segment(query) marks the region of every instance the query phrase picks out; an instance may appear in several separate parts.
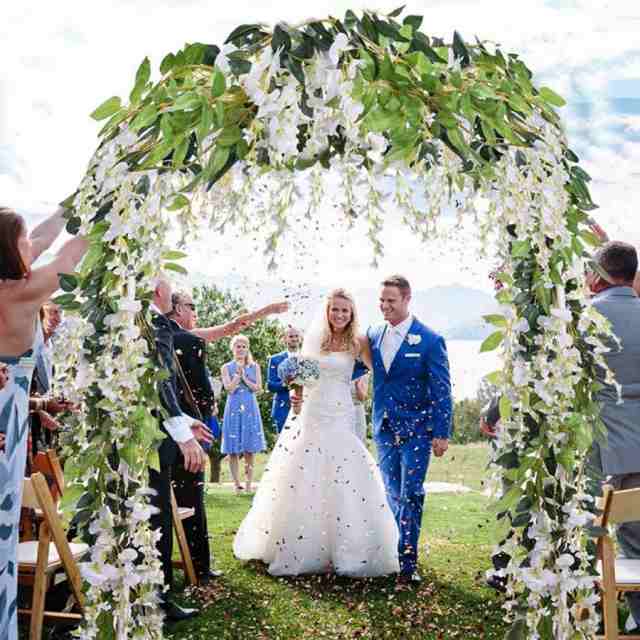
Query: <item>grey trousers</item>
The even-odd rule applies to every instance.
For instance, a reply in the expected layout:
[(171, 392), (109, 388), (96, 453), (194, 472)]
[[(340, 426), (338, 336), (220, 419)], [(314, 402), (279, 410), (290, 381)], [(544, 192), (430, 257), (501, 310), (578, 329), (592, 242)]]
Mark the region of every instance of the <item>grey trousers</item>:
[[(618, 525), (616, 533), (617, 540), (620, 550), (625, 557), (632, 558), (640, 558), (640, 521), (635, 521)], [(608, 483), (618, 490), (632, 489), (640, 487), (640, 473), (634, 473), (630, 474), (616, 475), (610, 477)], [(630, 592), (625, 595), (636, 624), (640, 626), (640, 593), (636, 592)]]

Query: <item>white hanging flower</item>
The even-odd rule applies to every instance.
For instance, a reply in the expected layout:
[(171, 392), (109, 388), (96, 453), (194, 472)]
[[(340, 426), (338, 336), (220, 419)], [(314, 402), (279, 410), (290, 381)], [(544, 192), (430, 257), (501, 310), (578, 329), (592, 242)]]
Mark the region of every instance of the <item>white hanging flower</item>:
[(228, 59), (228, 55), (233, 52), (237, 50), (236, 46), (230, 43), (226, 43), (221, 49), (215, 60), (215, 66), (221, 71), (226, 74), (229, 74), (231, 71)]
[(343, 33), (339, 33), (336, 37), (333, 43), (330, 48), (328, 55), (331, 62), (334, 67), (337, 67), (341, 53), (348, 47), (349, 43), (348, 37)]

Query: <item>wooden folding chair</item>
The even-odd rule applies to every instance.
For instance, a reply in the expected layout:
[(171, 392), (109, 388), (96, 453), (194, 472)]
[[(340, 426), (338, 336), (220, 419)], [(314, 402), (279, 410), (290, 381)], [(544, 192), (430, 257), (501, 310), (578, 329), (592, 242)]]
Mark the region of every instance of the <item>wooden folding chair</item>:
[(193, 516), (195, 512), (195, 508), (182, 507), (178, 507), (173, 488), (171, 488), (171, 494), (172, 516), (181, 557), (181, 560), (172, 561), (174, 566), (183, 569), (188, 583), (193, 586), (197, 586), (198, 582), (186, 536), (182, 521)]
[(56, 452), (54, 449), (49, 449), (43, 452), (38, 452), (34, 458), (33, 465), (34, 472), (39, 472), (43, 474), (47, 480), (49, 484), (53, 500), (57, 503), (64, 493), (65, 485), (63, 470)]
[(64, 569), (72, 593), (82, 613), (84, 602), (81, 578), (77, 562), (88, 550), (88, 545), (68, 542), (55, 504), (46, 480), (41, 473), (36, 473), (23, 481), (23, 507), (40, 510), (42, 514), (42, 522), (39, 528), (38, 540), (22, 542), (18, 544), (18, 571), (19, 581), (24, 584), (33, 584), (33, 591), (31, 609), (19, 609), (18, 614), (30, 616), (30, 640), (41, 640), (44, 617), (67, 622), (81, 619), (82, 614), (53, 611), (45, 611), (45, 600), (47, 592), (52, 585), (54, 576), (60, 569)]
[[(64, 492), (65, 484), (63, 470), (56, 452), (53, 448), (46, 451), (40, 451), (34, 456), (31, 468), (33, 473), (39, 472), (44, 475), (48, 483), (53, 501), (57, 506)], [(30, 509), (23, 509), (21, 516), (21, 541), (33, 540), (37, 539), (37, 532), (43, 519), (43, 514), (40, 508), (34, 510)]]
[[(630, 635), (620, 634), (618, 627), (617, 596), (621, 592), (640, 592), (640, 559), (616, 558), (614, 542), (609, 534), (600, 537), (598, 541), (598, 569), (600, 576), (600, 587), (604, 624), (604, 635), (597, 637), (604, 640), (617, 640), (621, 638), (628, 640), (640, 640), (640, 635)], [(640, 488), (616, 491), (608, 485), (603, 488), (603, 497), (600, 503), (602, 507), (602, 516), (596, 520), (596, 525), (606, 529), (609, 524), (621, 524), (627, 522), (640, 521)]]

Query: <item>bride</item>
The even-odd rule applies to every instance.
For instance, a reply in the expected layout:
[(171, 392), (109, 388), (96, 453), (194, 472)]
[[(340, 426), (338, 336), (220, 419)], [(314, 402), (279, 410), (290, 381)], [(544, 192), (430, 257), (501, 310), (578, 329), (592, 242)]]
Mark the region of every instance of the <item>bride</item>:
[(374, 460), (355, 433), (351, 386), (351, 379), (356, 357), (370, 366), (370, 352), (367, 338), (358, 334), (357, 312), (352, 296), (342, 288), (332, 291), (318, 316), (304, 338), (302, 356), (318, 359), (320, 366), (320, 377), (316, 384), (304, 390), (304, 402), (299, 416), (291, 416), (278, 440), (258, 488), (251, 508), (236, 534), (233, 547), (235, 556), (242, 560), (258, 559), (266, 563), (270, 574), (278, 576), (334, 572), (340, 575), (359, 577), (380, 576), (398, 572), (398, 532), (396, 523), (388, 504), (381, 476)]

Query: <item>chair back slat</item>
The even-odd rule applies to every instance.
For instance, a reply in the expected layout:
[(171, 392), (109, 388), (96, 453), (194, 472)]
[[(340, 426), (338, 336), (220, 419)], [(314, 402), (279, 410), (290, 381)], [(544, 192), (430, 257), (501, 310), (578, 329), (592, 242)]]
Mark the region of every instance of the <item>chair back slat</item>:
[(34, 473), (31, 478), (33, 488), (40, 506), (43, 512), (44, 520), (48, 527), (69, 581), (72, 590), (80, 607), (84, 606), (84, 596), (82, 592), (82, 582), (79, 570), (72, 553), (48, 485), (44, 476), (40, 473)]
[(48, 450), (39, 452), (34, 456), (32, 465), (33, 473), (38, 472), (43, 474), (48, 481), (54, 503), (58, 501), (64, 492), (64, 478), (62, 468), (56, 453), (52, 448)]
[(57, 454), (54, 449), (49, 449), (46, 454), (50, 464), (53, 474), (54, 479), (58, 487), (59, 494), (64, 495), (65, 486), (65, 482), (63, 469)]
[(607, 522), (614, 524), (636, 521), (640, 521), (640, 488), (615, 491), (605, 493), (605, 517)]
[(33, 509), (39, 509), (40, 507), (39, 503), (34, 490), (32, 483), (31, 478), (23, 478), (23, 487), (22, 508)]

